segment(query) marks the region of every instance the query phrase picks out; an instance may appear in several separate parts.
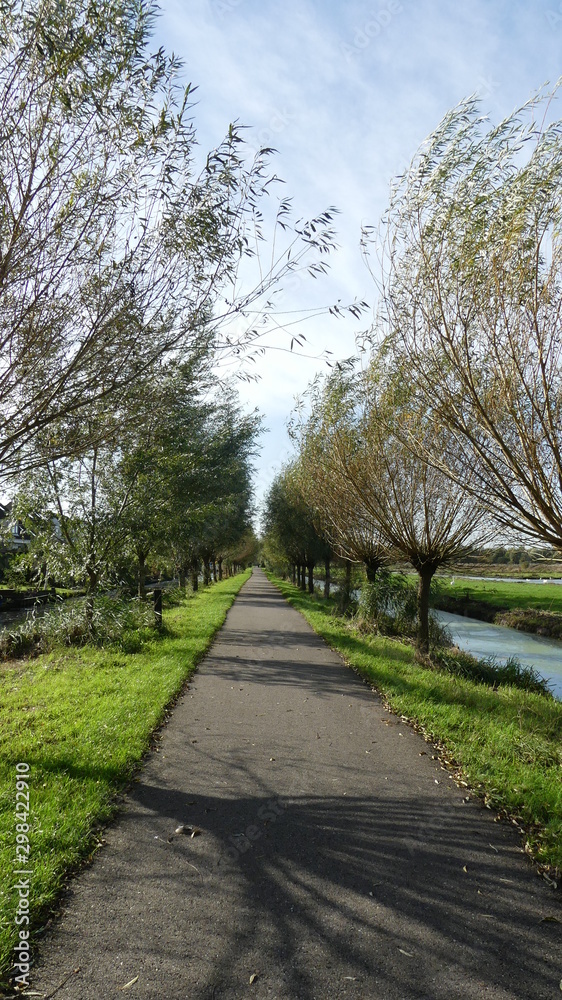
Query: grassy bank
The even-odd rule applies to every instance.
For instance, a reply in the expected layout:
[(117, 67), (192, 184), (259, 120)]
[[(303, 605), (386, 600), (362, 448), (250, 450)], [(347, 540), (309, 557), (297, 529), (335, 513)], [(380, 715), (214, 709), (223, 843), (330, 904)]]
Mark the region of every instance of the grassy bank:
[(446, 758), (454, 762), (467, 782), (494, 809), (517, 819), (527, 832), (528, 849), (539, 862), (562, 870), (562, 703), (507, 686), (496, 690), (460, 677), (427, 669), (415, 663), (412, 649), (396, 641), (361, 633), (345, 620), (334, 616), (333, 608), (318, 597), (302, 593), (290, 584), (275, 578), (271, 578), (291, 604), (302, 613), (314, 629), (384, 696), (393, 710), (415, 722), (429, 738), (446, 748)]
[(455, 613), (464, 614), (483, 620), (509, 626), (527, 632), (562, 638), (562, 585), (548, 584), (505, 583), (494, 581), (450, 580), (438, 577), (434, 582), (433, 593), (433, 603), (436, 608)]
[(166, 707), (174, 700), (210, 643), (250, 571), (201, 591), (165, 613), (163, 633), (134, 655), (110, 648), (61, 649), (31, 660), (13, 661), (0, 665), (1, 716), (0, 781), (0, 973), (5, 976), (14, 956), (12, 950), (16, 937), (16, 820), (15, 816), (17, 763), (29, 765), (29, 774), (20, 773), (30, 788), (29, 847), (30, 891), (30, 913), (33, 928), (39, 927), (73, 868), (94, 852), (99, 841), (95, 831), (116, 812), (116, 794), (125, 786), (148, 747), (152, 731), (165, 719)]

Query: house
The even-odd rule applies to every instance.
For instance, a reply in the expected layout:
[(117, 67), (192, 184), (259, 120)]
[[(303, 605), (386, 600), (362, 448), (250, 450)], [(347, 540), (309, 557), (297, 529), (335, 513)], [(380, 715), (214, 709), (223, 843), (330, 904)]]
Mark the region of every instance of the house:
[(0, 502), (0, 549), (6, 552), (17, 552), (28, 548), (31, 540), (28, 532), (26, 532), (22, 524), (19, 520), (10, 520), (12, 507), (11, 501), (6, 504)]

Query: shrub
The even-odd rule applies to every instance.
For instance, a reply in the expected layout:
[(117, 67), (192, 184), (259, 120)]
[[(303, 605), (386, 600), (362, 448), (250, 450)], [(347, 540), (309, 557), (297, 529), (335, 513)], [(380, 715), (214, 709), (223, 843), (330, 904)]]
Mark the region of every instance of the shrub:
[[(398, 573), (393, 573), (383, 568), (378, 571), (375, 581), (364, 585), (362, 589), (357, 618), (360, 626), (369, 629), (375, 628), (379, 633), (414, 640), (416, 636), (418, 626), (417, 595), (415, 588), (405, 575)], [(430, 644), (432, 648), (452, 645), (452, 640), (448, 629), (439, 623), (434, 615), (430, 613), (429, 621), (430, 629)]]
[(85, 598), (72, 601), (38, 615), (34, 609), (22, 624), (0, 632), (0, 659), (16, 658), (33, 653), (45, 652), (60, 646), (78, 646), (86, 644), (93, 644), (98, 646), (117, 645), (127, 652), (135, 652), (154, 635), (154, 613), (150, 603), (137, 600), (128, 601), (103, 595), (90, 599)]

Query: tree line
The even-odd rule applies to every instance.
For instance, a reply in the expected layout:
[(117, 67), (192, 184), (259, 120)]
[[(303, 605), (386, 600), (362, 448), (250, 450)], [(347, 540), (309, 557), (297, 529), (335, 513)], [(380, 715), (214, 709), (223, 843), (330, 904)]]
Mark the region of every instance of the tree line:
[[(324, 269), (323, 258), (335, 247), (331, 210), (307, 222), (293, 218), (290, 200), (282, 197), (270, 215), (261, 208), (279, 180), (269, 168), (271, 149), (246, 157), (242, 127), (231, 125), (222, 143), (204, 157), (198, 152), (191, 85), (182, 84), (180, 60), (150, 46), (158, 7), (154, 0), (5, 0), (0, 29), (0, 479), (32, 541), (29, 556), (43, 579), (65, 576), (83, 580), (92, 594), (124, 565), (135, 566), (140, 594), (148, 558), (165, 549), (183, 581), (190, 572), (196, 585), (196, 562), (222, 561), (247, 535), (251, 512), (250, 472), (260, 421), (242, 412), (233, 387), (216, 373), (229, 364), (245, 379), (272, 316), (272, 291), (290, 274)], [(261, 251), (273, 234), (269, 260)]]
[(327, 377), (315, 379), (290, 422), (298, 456), (275, 482), (266, 502), (266, 528), (289, 563), (295, 562), (295, 545), (303, 545), (302, 518), (297, 518), (294, 534), (279, 497), (294, 511), (303, 504), (318, 541), (346, 560), (364, 563), (370, 580), (382, 566), (397, 558), (409, 562), (418, 575), (418, 654), (429, 653), (428, 607), (431, 579), (439, 568), (457, 561), (472, 547), (493, 538), (528, 540), (562, 551), (562, 287), (560, 282), (562, 202), (562, 123), (544, 124), (550, 95), (541, 94), (495, 127), (487, 126), (473, 98), (449, 112), (397, 182), (380, 229), (363, 231), (363, 250), (380, 295), (376, 324), (362, 343), (362, 357), (338, 364)]

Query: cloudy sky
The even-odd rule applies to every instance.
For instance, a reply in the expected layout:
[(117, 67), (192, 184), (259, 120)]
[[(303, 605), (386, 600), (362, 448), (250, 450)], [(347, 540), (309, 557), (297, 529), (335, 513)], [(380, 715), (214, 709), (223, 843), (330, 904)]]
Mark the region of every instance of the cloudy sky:
[[(281, 193), (292, 197), (298, 216), (311, 217), (333, 204), (341, 211), (337, 221), (339, 251), (331, 257), (330, 275), (321, 282), (290, 282), (280, 300), (280, 309), (291, 310), (359, 298), (374, 304), (377, 292), (358, 251), (362, 224), (377, 225), (387, 205), (390, 181), (403, 169), (448, 109), (470, 94), (479, 94), (484, 112), (496, 123), (546, 83), (554, 84), (562, 73), (562, 0), (340, 0), (161, 0), (162, 14), (157, 27), (157, 40), (184, 60), (186, 79), (198, 87), (194, 114), (200, 147), (204, 153), (218, 144), (233, 120), (252, 127), (246, 132), (249, 148), (276, 147), (275, 170), (286, 182)], [(270, 432), (264, 436), (257, 480), (259, 498), (290, 451), (284, 424), (295, 400), (318, 370), (326, 371), (325, 362), (284, 352), (288, 340), (280, 332), (265, 339), (271, 348), (258, 364), (259, 382), (241, 386), (241, 395), (249, 407), (259, 406)], [(330, 349), (337, 358), (353, 354), (356, 335), (367, 323), (323, 317), (303, 326), (311, 356)]]

